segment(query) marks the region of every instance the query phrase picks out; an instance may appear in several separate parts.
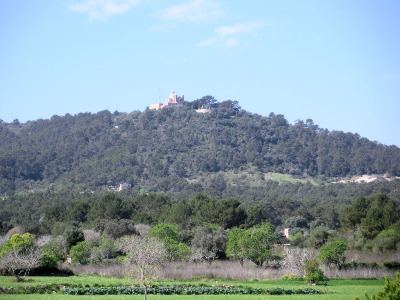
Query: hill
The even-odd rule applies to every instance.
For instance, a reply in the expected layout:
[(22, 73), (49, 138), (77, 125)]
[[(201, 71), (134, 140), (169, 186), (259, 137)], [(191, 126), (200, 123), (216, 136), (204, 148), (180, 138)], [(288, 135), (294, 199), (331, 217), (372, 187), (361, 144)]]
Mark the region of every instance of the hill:
[[(188, 184), (195, 185), (220, 172), (242, 172), (247, 170), (264, 174), (270, 172), (316, 178), (343, 177), (355, 175), (388, 173), (393, 176), (400, 176), (400, 149), (394, 146), (385, 146), (353, 134), (319, 128), (312, 120), (300, 121), (292, 125), (281, 115), (271, 114), (265, 117), (242, 110), (235, 101), (214, 102), (212, 114), (198, 114), (194, 109), (212, 97), (205, 97), (199, 100), (186, 103), (183, 107), (166, 108), (162, 110), (126, 113), (102, 111), (96, 114), (82, 113), (76, 115), (54, 116), (50, 119), (0, 125), (0, 193), (12, 194), (16, 191), (26, 191), (40, 187), (72, 185), (84, 189), (114, 185), (124, 182), (150, 190), (178, 191)], [(225, 184), (219, 179), (218, 189), (224, 189)]]
[[(125, 182), (131, 184), (130, 194), (134, 196), (147, 192), (163, 192), (175, 199), (189, 198), (200, 192), (219, 199), (231, 197), (239, 198), (245, 205), (270, 202), (286, 198), (313, 203), (313, 208), (331, 202), (328, 206), (348, 204), (360, 194), (369, 195), (375, 192), (387, 192), (396, 202), (400, 201), (398, 193), (399, 179), (392, 182), (375, 182), (364, 185), (354, 183), (342, 184), (329, 184), (344, 178), (367, 174), (385, 174), (392, 176), (400, 176), (400, 149), (395, 146), (386, 146), (361, 137), (357, 134), (322, 129), (311, 120), (299, 121), (292, 125), (282, 115), (271, 113), (268, 117), (243, 111), (236, 101), (217, 102), (210, 95), (191, 102), (185, 102), (183, 106), (129, 113), (102, 111), (95, 114), (81, 113), (76, 115), (54, 116), (48, 120), (6, 123), (0, 124), (0, 192), (3, 196), (2, 220), (33, 218), (39, 218), (39, 213), (53, 203), (71, 201), (86, 191), (90, 194), (103, 194), (112, 187)], [(212, 113), (200, 114), (195, 111), (204, 105), (212, 106)], [(16, 202), (27, 208), (25, 212), (15, 212)]]

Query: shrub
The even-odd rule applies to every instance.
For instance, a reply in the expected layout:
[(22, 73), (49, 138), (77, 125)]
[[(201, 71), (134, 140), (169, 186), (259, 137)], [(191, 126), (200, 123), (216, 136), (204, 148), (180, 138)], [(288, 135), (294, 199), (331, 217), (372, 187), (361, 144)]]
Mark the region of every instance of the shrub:
[(65, 260), (66, 256), (64, 252), (63, 253), (63, 248), (57, 240), (53, 240), (45, 245), (41, 248), (43, 253), (42, 264), (42, 266), (46, 267), (51, 268), (57, 267), (59, 262)]
[(400, 262), (396, 261), (385, 261), (381, 264), (385, 267), (389, 269), (400, 269)]
[[(383, 289), (384, 290), (379, 292), (375, 295), (373, 295), (370, 298), (366, 292), (364, 292), (365, 299), (368, 300), (372, 299), (375, 300), (395, 300), (400, 299), (400, 273), (398, 272), (395, 280), (390, 280), (386, 275), (385, 279), (385, 283)], [(360, 300), (360, 298), (358, 297), (354, 297), (353, 300)]]
[(304, 269), (306, 273), (305, 279), (311, 283), (313, 283), (317, 284), (321, 281), (325, 280), (325, 277), (323, 272), (319, 267), (319, 263), (317, 259), (305, 259), (304, 262)]
[(71, 247), (71, 249), (70, 254), (72, 258), (72, 262), (76, 262), (82, 264), (88, 264), (91, 252), (93, 246), (91, 242), (81, 241), (83, 242), (78, 242), (76, 245)]
[(282, 277), (283, 280), (299, 281), (305, 280), (300, 276), (295, 274), (284, 274)]

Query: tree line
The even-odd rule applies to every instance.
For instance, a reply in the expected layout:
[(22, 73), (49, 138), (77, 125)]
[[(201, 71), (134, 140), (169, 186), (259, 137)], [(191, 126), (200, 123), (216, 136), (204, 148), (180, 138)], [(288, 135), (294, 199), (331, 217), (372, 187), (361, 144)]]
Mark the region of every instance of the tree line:
[[(323, 274), (319, 268), (321, 262), (329, 267), (343, 268), (346, 258), (344, 253), (346, 249), (357, 249), (379, 251), (397, 251), (400, 240), (400, 212), (393, 201), (386, 194), (379, 194), (369, 197), (360, 196), (351, 205), (347, 206), (341, 220), (343, 227), (339, 230), (329, 227), (323, 220), (318, 218), (311, 221), (300, 215), (290, 217), (285, 220), (283, 226), (291, 231), (289, 237), (283, 236), (280, 226), (275, 226), (264, 219), (253, 219), (236, 199), (231, 199), (218, 201), (201, 194), (190, 200), (170, 203), (164, 195), (155, 194), (143, 195), (131, 201), (123, 200), (115, 194), (108, 194), (98, 201), (77, 201), (63, 207), (57, 205), (48, 209), (43, 219), (37, 227), (25, 228), (18, 234), (0, 239), (0, 270), (13, 274), (18, 278), (36, 268), (52, 269), (56, 267), (69, 256), (72, 264), (118, 264), (122, 262), (136, 267), (130, 270), (130, 276), (152, 272), (153, 264), (157, 265), (161, 255), (163, 261), (183, 260), (206, 261), (211, 262), (216, 259), (229, 259), (236, 260), (242, 265), (244, 260), (252, 261), (258, 268), (275, 261), (280, 267), (282, 259), (288, 262), (296, 248), (286, 248), (283, 256), (275, 251), (275, 244), (289, 244), (299, 248), (316, 249), (311, 257), (302, 257), (302, 268), (309, 269), (309, 280), (323, 280)], [(141, 265), (143, 258), (149, 258), (153, 262), (149, 265)], [(151, 256), (159, 252), (157, 257)]]

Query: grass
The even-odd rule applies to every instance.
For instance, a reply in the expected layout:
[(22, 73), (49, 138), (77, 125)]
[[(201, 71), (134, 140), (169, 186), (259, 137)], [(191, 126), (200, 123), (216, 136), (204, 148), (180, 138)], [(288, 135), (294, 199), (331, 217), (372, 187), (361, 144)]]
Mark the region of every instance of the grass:
[[(364, 280), (342, 279), (340, 280), (330, 280), (327, 286), (315, 286), (328, 293), (317, 295), (300, 295), (280, 296), (258, 295), (191, 295), (187, 296), (183, 295), (178, 296), (176, 295), (149, 295), (148, 299), (170, 300), (170, 299), (193, 300), (191, 299), (202, 300), (209, 299), (224, 300), (233, 299), (231, 300), (281, 299), (301, 300), (312, 299), (350, 300), (355, 296), (361, 297), (366, 290), (369, 294), (375, 293), (383, 288), (384, 279), (374, 280)], [(64, 285), (87, 285), (92, 286), (129, 285), (128, 281), (124, 279), (112, 278), (101, 276), (83, 276), (61, 277), (30, 277), (31, 281), (26, 283), (15, 283), (13, 277), (0, 276), (0, 287), (15, 287), (19, 285), (29, 285), (34, 286), (51, 284)], [(305, 282), (301, 281), (274, 280), (260, 281), (217, 280), (207, 279), (209, 280), (192, 280), (160, 281), (156, 284), (163, 285), (223, 285), (221, 284), (247, 286), (255, 288), (282, 287), (293, 288), (306, 288)], [(0, 300), (37, 299), (43, 300), (74, 299), (80, 300), (86, 299), (97, 300), (110, 299), (114, 300), (131, 299), (143, 299), (142, 295), (131, 295), (77, 296), (54, 294), (28, 295), (8, 295), (0, 294)]]
[(313, 181), (311, 181), (304, 179), (295, 178), (294, 176), (288, 174), (284, 174), (269, 172), (264, 174), (264, 179), (267, 180), (271, 180), (279, 182), (279, 184), (281, 184), (285, 182), (295, 183), (299, 182), (304, 184), (305, 183), (310, 182), (315, 185), (317, 184)]

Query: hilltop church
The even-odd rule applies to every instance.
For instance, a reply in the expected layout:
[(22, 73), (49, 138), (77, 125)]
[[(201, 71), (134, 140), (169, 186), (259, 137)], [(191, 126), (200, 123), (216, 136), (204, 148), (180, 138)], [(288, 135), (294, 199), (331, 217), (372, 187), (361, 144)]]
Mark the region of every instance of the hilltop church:
[(161, 103), (151, 104), (149, 109), (156, 110), (166, 107), (182, 105), (184, 101), (184, 95), (180, 96), (176, 95), (174, 90), (172, 92), (169, 98), (168, 97), (164, 103)]

